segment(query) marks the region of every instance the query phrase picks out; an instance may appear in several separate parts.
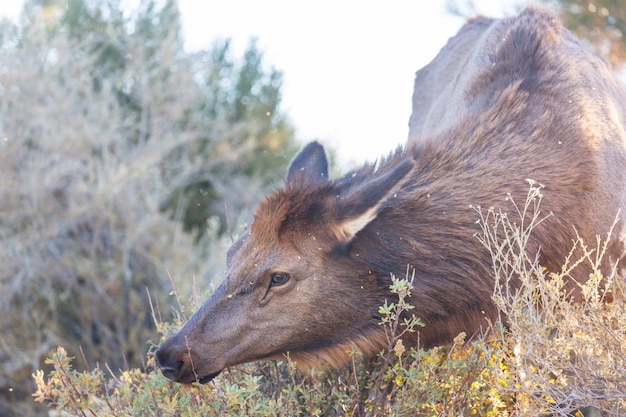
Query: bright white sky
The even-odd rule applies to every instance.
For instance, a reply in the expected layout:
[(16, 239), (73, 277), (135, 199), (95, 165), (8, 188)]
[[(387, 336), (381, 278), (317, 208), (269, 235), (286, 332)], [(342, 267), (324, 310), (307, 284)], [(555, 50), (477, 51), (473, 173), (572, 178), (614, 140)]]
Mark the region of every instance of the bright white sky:
[[(192, 50), (209, 47), (217, 37), (231, 37), (236, 51), (240, 56), (251, 37), (258, 37), (258, 47), (265, 53), (266, 62), (284, 72), (283, 105), (296, 127), (298, 139), (305, 142), (316, 138), (337, 150), (342, 165), (372, 160), (391, 151), (407, 139), (414, 72), (429, 62), (462, 25), (464, 19), (449, 14), (445, 9), (445, 0), (428, 1), (404, 0), (385, 2), (374, 0), (349, 1), (319, 0), (312, 2), (299, 2), (287, 0), (207, 0), (179, 0), (187, 49)], [(512, 13), (511, 1), (477, 0), (478, 12), (496, 17)], [(0, 15), (18, 18), (22, 5), (21, 0), (0, 0)], [(126, 0), (127, 4), (137, 4), (140, 0)]]

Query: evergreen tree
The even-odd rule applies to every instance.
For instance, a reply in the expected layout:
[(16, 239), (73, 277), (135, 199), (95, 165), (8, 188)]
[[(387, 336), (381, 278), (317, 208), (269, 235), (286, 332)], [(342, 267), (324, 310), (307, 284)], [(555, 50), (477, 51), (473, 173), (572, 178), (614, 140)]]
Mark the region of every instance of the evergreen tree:
[[(86, 358), (88, 367), (106, 362), (114, 372), (127, 366), (141, 366), (148, 340), (156, 338), (147, 288), (151, 295), (156, 314), (170, 317), (168, 295), (172, 279), (183, 286), (181, 299), (186, 300), (194, 276), (203, 290), (214, 279), (221, 279), (225, 252), (230, 242), (224, 217), (226, 201), (233, 233), (265, 190), (282, 177), (295, 146), (293, 129), (280, 107), (281, 72), (267, 68), (253, 40), (242, 58), (233, 57), (228, 41), (218, 41), (210, 50), (188, 53), (183, 48), (179, 12), (175, 1), (145, 0), (132, 15), (124, 14), (117, 0), (27, 0), (19, 25), (5, 20), (0, 25), (0, 219), (0, 415), (30, 415), (31, 374), (51, 348), (63, 344), (73, 356)], [(179, 219), (194, 236), (184, 233)]]

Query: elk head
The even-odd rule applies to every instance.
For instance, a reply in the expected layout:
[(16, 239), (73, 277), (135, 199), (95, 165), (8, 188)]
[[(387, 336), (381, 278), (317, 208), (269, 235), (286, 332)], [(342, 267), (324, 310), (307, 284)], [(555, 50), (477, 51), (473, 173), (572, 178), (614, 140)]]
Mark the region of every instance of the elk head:
[(372, 166), (371, 176), (355, 178), (349, 174), (334, 181), (328, 180), (328, 163), (323, 147), (314, 141), (306, 146), (293, 160), (288, 170), (285, 187), (270, 195), (258, 205), (251, 227), (232, 245), (227, 257), (228, 272), (224, 281), (178, 333), (166, 340), (154, 354), (164, 375), (178, 382), (208, 382), (227, 366), (267, 359), (281, 359), (287, 354), (303, 369), (338, 367), (348, 362), (350, 346), (355, 346), (369, 355), (378, 351), (385, 345), (384, 333), (378, 324), (378, 307), (384, 302), (389, 276), (380, 277), (363, 267), (350, 251), (351, 244), (363, 229), (374, 220), (414, 167), (414, 161), (410, 158), (400, 162), (391, 170), (378, 175)]

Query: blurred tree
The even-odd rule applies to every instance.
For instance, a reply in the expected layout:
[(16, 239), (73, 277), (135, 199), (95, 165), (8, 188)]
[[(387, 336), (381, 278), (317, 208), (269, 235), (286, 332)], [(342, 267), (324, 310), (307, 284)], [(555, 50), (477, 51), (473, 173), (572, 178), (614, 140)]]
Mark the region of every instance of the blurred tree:
[[(229, 41), (217, 41), (211, 51), (198, 53), (194, 55), (205, 66), (196, 73), (203, 90), (203, 101), (200, 105), (201, 110), (185, 119), (186, 128), (201, 133), (185, 152), (194, 160), (208, 154), (214, 156), (213, 162), (196, 171), (164, 202), (163, 207), (177, 212), (184, 209), (184, 222), (187, 230), (196, 229), (200, 237), (206, 226), (207, 214), (224, 213), (223, 204), (232, 180), (236, 178), (258, 179), (260, 188), (265, 189), (283, 176), (286, 160), (285, 155), (291, 156), (296, 150), (292, 128), (287, 118), (280, 110), (282, 74), (273, 69), (267, 74), (263, 67), (263, 56), (256, 46), (256, 42), (252, 39), (240, 64), (233, 61)], [(228, 199), (229, 207), (233, 204), (235, 208), (251, 204), (248, 198), (238, 202), (236, 196), (230, 195)]]
[[(263, 56), (252, 40), (242, 58), (234, 58), (228, 41), (217, 42), (209, 51), (185, 52), (178, 9), (175, 0), (144, 0), (132, 15), (122, 10), (120, 0), (27, 0), (19, 25), (5, 20), (0, 25), (0, 248), (0, 415), (33, 415), (19, 399), (29, 399), (32, 391), (31, 371), (42, 366), (40, 361), (54, 345), (64, 345), (73, 356), (84, 357), (89, 365), (107, 362), (113, 370), (141, 364), (148, 341), (156, 336), (145, 289), (150, 289), (156, 307), (168, 305), (167, 292), (171, 285), (168, 271), (188, 285), (180, 289), (183, 295), (191, 293), (191, 277), (221, 279), (225, 251), (231, 239), (224, 232), (224, 200), (236, 226), (267, 188), (281, 178), (296, 147), (292, 126), (280, 108), (281, 72), (264, 67)], [(180, 221), (195, 234), (195, 239), (181, 232)], [(167, 320), (171, 310), (162, 309)]]
[[(542, 0), (545, 4), (558, 10), (564, 25), (581, 39), (586, 39), (600, 56), (606, 57), (616, 71), (621, 70), (626, 58), (626, 1), (622, 0)], [(481, 0), (446, 0), (446, 9), (451, 13), (459, 16), (470, 17), (479, 13)], [(527, 0), (514, 0), (507, 5), (508, 14), (520, 9), (531, 1)]]
[[(164, 201), (161, 207), (181, 216), (186, 230), (195, 230), (198, 238), (205, 232), (208, 218), (218, 216), (224, 226), (224, 202), (228, 201), (229, 208), (237, 212), (250, 204), (250, 200), (229, 191), (232, 180), (241, 177), (260, 180), (257, 188), (265, 190), (267, 186), (282, 177), (287, 162), (297, 149), (293, 128), (286, 116), (280, 109), (282, 80), (282, 73), (273, 68), (267, 71), (263, 64), (263, 56), (252, 39), (240, 62), (233, 58), (229, 40), (216, 41), (211, 50), (187, 54), (184, 50), (177, 1), (168, 0), (159, 8), (156, 0), (143, 1), (141, 11), (133, 21), (125, 18), (118, 0), (27, 0), (24, 13), (27, 24), (42, 25), (49, 37), (62, 33), (83, 44), (82, 52), (94, 60), (91, 76), (97, 92), (105, 80), (114, 80), (113, 88), (124, 111), (128, 129), (124, 134), (129, 142), (138, 143), (150, 135), (151, 102), (138, 102), (137, 90), (143, 88), (139, 83), (168, 83), (180, 66), (189, 64), (198, 94), (197, 101), (172, 128), (180, 130), (197, 132), (196, 139), (172, 156), (179, 159), (181, 152), (196, 163), (207, 162), (182, 181)], [(125, 71), (130, 59), (129, 49), (137, 42), (143, 42), (141, 62), (153, 72), (149, 80), (137, 78), (138, 71)], [(171, 67), (162, 66), (164, 55), (175, 63)], [(178, 91), (163, 91), (174, 99)]]
[(600, 56), (606, 57), (616, 70), (620, 70), (626, 59), (626, 2), (622, 0), (551, 0), (546, 3), (555, 6), (560, 10), (560, 14), (566, 27), (578, 36), (589, 41)]

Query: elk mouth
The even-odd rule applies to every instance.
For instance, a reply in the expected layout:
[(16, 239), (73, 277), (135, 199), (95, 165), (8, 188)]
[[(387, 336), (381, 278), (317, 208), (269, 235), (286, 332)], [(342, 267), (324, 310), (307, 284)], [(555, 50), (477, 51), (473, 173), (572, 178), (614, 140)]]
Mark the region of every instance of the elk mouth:
[(210, 374), (206, 376), (199, 378), (198, 381), (201, 384), (205, 384), (211, 381), (221, 373), (221, 371), (218, 371), (218, 372)]

